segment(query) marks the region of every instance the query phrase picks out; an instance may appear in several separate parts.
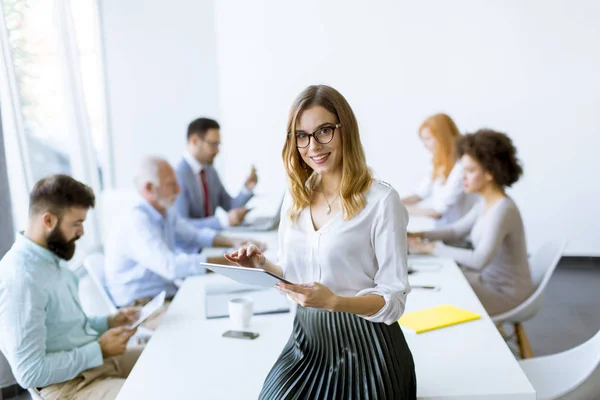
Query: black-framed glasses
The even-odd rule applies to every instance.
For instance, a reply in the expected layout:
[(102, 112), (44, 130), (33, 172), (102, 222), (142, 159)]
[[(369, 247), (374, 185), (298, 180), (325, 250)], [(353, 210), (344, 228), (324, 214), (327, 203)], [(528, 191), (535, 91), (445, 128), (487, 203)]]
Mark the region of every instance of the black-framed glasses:
[(334, 137), (335, 129), (336, 129), (342, 126), (342, 122), (334, 125), (328, 125), (322, 126), (310, 134), (305, 132), (296, 132), (296, 148), (305, 148), (309, 146), (311, 137), (315, 139), (318, 143), (323, 144), (327, 144), (332, 141)]
[(219, 149), (221, 145), (221, 142), (215, 142), (207, 140), (202, 139), (203, 142), (207, 144), (214, 149)]

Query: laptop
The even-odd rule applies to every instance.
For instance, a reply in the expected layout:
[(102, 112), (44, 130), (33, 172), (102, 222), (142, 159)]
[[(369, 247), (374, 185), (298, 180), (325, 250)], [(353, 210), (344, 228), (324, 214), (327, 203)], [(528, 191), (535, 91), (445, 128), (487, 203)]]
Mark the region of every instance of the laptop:
[(241, 225), (229, 228), (230, 230), (243, 232), (244, 231), (268, 231), (277, 229), (279, 225), (280, 219), (281, 210), (283, 205), (283, 197), (280, 202), (279, 206), (275, 214), (268, 216), (261, 216), (254, 218), (250, 218), (246, 217), (246, 219)]

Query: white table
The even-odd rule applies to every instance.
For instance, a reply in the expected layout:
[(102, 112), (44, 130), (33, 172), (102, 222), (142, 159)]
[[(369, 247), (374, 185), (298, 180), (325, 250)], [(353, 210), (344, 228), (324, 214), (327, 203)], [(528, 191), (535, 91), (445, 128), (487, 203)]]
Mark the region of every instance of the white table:
[[(293, 313), (253, 317), (250, 329), (261, 334), (254, 341), (222, 338), (222, 333), (230, 328), (228, 319), (208, 320), (204, 318), (204, 299), (203, 288), (208, 284), (227, 281), (223, 277), (214, 275), (186, 279), (174, 300), (161, 325), (153, 336), (120, 393), (118, 399), (184, 399), (191, 398), (214, 399), (256, 399), (266, 376), (288, 339), (292, 327)], [(442, 287), (439, 292), (416, 288), (408, 297), (407, 312), (448, 303), (482, 314), (480, 320), (417, 335), (408, 330), (404, 331), (415, 360), (419, 399), (511, 399), (518, 400), (535, 399), (535, 392), (512, 354), (455, 263), (449, 260), (415, 257), (410, 262), (418, 269), (420, 264), (426, 264), (432, 270), (411, 275), (411, 284), (434, 285)], [(256, 239), (268, 241), (272, 248), (276, 247), (274, 234), (260, 234)]]

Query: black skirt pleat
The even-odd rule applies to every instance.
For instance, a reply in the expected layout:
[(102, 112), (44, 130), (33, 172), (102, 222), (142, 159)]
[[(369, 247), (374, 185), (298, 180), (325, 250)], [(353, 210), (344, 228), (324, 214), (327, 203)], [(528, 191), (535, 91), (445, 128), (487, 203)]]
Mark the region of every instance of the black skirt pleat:
[(402, 332), (398, 324), (387, 325), (382, 323), (373, 323), (353, 314), (298, 307), (291, 336), (278, 359), (266, 378), (259, 398), (265, 400), (292, 399), (352, 399), (379, 400), (392, 399), (409, 400), (416, 399), (416, 381), (413, 358)]

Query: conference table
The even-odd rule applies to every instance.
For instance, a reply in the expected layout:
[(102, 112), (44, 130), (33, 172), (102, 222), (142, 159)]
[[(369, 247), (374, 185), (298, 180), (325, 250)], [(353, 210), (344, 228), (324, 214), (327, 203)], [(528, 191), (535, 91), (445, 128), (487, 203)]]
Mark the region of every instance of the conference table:
[[(118, 400), (141, 399), (256, 399), (266, 376), (289, 338), (295, 311), (293, 306), (291, 313), (252, 316), (249, 330), (260, 334), (255, 340), (223, 338), (222, 334), (231, 328), (229, 318), (206, 320), (204, 313), (204, 293), (207, 286), (224, 283), (228, 279), (216, 274), (187, 278), (181, 286), (161, 324), (152, 337), (118, 396)], [(481, 319), (421, 334), (402, 327), (415, 361), (419, 399), (462, 399), (527, 400), (536, 398), (535, 392), (515, 358), (457, 266), (452, 260), (421, 256), (409, 256), (409, 264), (416, 272), (409, 276), (411, 285), (436, 286), (436, 290), (415, 288), (408, 296), (406, 313), (444, 304), (451, 304), (479, 314)], [(249, 235), (268, 244), (270, 250), (267, 255), (272, 257), (277, 245), (277, 232), (257, 232)]]

